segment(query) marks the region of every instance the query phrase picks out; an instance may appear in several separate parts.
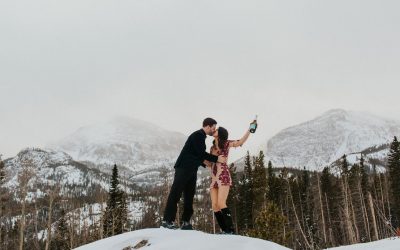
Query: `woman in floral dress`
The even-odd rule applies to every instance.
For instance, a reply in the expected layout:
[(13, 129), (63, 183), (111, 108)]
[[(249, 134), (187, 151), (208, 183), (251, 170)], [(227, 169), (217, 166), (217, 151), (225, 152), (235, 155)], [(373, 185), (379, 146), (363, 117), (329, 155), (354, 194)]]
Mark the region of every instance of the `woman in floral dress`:
[[(205, 164), (211, 169), (211, 179), (210, 192), (214, 214), (223, 234), (233, 234), (234, 232), (233, 224), (230, 210), (227, 206), (226, 203), (232, 181), (228, 165), (225, 163), (211, 163), (205, 160)], [(219, 127), (213, 135), (215, 139), (211, 148), (210, 153), (214, 155), (222, 155), (228, 158), (230, 148), (242, 146), (246, 141), (250, 134), (250, 130), (246, 131), (245, 135), (239, 140), (228, 140), (228, 132), (224, 127)]]

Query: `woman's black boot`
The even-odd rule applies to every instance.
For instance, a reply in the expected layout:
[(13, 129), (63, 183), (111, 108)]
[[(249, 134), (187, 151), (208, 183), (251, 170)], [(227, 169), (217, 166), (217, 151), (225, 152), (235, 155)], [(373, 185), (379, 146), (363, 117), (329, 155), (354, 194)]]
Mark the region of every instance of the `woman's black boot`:
[(221, 209), (221, 211), (223, 215), (225, 224), (225, 228), (224, 232), (228, 234), (234, 234), (234, 230), (232, 218), (231, 213), (229, 209), (230, 208), (223, 208), (225, 209)]
[(219, 226), (220, 226), (221, 230), (224, 231), (226, 230), (225, 219), (224, 221), (224, 216), (221, 211), (217, 211), (219, 212), (214, 212), (214, 214)]

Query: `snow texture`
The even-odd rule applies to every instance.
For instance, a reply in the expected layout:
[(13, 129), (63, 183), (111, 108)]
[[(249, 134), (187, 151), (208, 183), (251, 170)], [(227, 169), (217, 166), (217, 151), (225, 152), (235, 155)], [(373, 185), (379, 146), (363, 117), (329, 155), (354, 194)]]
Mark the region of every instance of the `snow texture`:
[(169, 249), (180, 250), (221, 250), (225, 249), (234, 250), (241, 250), (245, 249), (258, 250), (287, 250), (288, 248), (279, 245), (275, 243), (259, 239), (234, 235), (223, 235), (209, 234), (198, 231), (172, 230), (160, 228), (158, 229), (152, 228), (154, 229), (144, 229), (126, 233), (98, 241), (76, 248), (76, 250), (106, 250), (113, 249), (117, 250), (128, 249), (133, 249), (137, 244), (143, 240), (147, 240), (147, 243), (143, 249), (150, 250), (165, 250)]
[(338, 247), (333, 248), (329, 248), (329, 250), (399, 250), (400, 248), (400, 238), (396, 237), (398, 238), (390, 238), (372, 242), (351, 245)]
[[(113, 249), (118, 250), (127, 249), (132, 250), (140, 241), (148, 241), (144, 244), (143, 249), (154, 250), (166, 250), (170, 249), (179, 250), (205, 250), (241, 250), (245, 249), (258, 250), (285, 250), (290, 249), (272, 242), (254, 238), (235, 235), (225, 235), (209, 234), (197, 231), (172, 230), (160, 228), (153, 228), (151, 229), (144, 229), (126, 233), (94, 242), (77, 248), (75, 250), (106, 250)], [(390, 238), (372, 242), (338, 247), (334, 248), (329, 248), (329, 250), (376, 250), (380, 249), (391, 250), (400, 250), (400, 238), (396, 238)]]

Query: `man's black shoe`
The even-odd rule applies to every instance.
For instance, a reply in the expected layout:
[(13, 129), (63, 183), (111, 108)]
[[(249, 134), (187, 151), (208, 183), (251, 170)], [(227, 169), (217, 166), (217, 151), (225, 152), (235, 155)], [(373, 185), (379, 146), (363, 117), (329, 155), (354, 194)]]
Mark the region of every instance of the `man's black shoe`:
[(181, 228), (181, 230), (193, 230), (193, 228), (191, 224), (190, 223), (190, 222), (183, 221)]
[(161, 227), (169, 229), (177, 229), (176, 225), (174, 225), (176, 224), (172, 222), (162, 221), (161, 226)]
[(229, 235), (233, 235), (236, 234), (232, 231), (223, 231), (219, 234)]

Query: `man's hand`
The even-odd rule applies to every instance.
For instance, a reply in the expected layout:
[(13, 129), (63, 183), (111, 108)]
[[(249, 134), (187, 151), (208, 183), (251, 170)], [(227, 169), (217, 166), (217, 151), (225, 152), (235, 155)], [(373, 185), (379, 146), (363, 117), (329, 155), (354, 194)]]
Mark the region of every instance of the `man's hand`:
[(226, 163), (227, 162), (227, 158), (221, 155), (219, 156), (218, 157), (218, 162), (221, 163)]
[(206, 160), (204, 160), (203, 163), (206, 167), (211, 167), (211, 162), (210, 162)]

